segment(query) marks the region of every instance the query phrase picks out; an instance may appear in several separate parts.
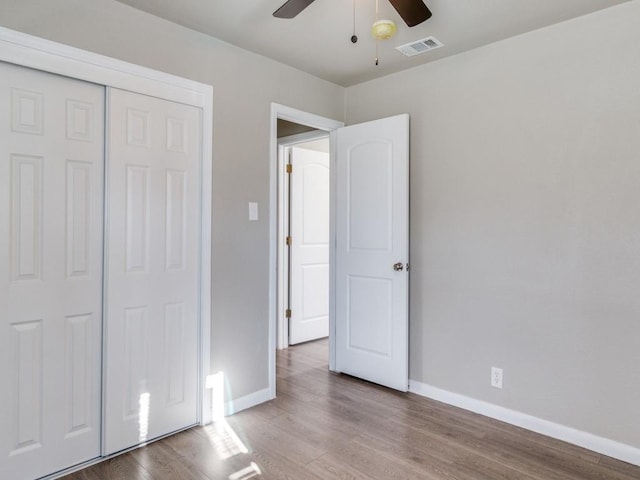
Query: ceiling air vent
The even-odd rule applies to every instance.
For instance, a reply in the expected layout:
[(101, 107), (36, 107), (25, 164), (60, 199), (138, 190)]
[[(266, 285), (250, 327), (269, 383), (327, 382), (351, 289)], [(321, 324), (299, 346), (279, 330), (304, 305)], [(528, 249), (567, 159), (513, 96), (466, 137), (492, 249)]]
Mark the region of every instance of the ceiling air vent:
[(412, 56), (424, 53), (426, 52), (443, 46), (443, 44), (434, 37), (431, 36), (426, 38), (406, 44), (396, 47), (399, 52), (406, 56)]

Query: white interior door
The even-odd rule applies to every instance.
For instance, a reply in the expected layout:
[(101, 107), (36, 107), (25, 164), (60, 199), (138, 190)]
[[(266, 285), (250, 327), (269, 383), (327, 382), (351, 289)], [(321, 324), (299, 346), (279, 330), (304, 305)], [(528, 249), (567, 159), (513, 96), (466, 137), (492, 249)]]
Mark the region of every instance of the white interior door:
[(337, 134), (336, 217), (336, 273), (335, 284), (336, 330), (335, 340), (336, 370), (405, 392), (408, 386), (408, 158), (409, 118), (406, 114), (338, 129)]
[(95, 85), (0, 62), (0, 385), (0, 478), (17, 480), (35, 478), (97, 457), (100, 453), (100, 406), (102, 311), (102, 253), (104, 118), (104, 88)]
[(168, 101), (115, 89), (109, 89), (109, 154), (107, 175), (109, 192), (106, 286), (107, 284), (106, 335), (105, 453), (109, 454), (194, 424), (197, 420), (197, 402), (200, 229), (200, 109)]
[(329, 160), (329, 153), (295, 147), (291, 147), (290, 202), (290, 233), (291, 237), (290, 256), (290, 302), (291, 316), (289, 322), (289, 343), (294, 344), (325, 337), (329, 335), (329, 197), (330, 193)]

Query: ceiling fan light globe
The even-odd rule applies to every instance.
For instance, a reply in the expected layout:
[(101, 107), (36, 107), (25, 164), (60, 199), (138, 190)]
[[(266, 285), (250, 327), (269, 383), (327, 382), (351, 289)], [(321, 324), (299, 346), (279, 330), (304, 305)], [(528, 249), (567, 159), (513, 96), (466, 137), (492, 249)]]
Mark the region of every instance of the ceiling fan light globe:
[(391, 38), (395, 34), (397, 30), (397, 26), (393, 21), (389, 20), (382, 19), (377, 21), (373, 23), (371, 30), (372, 36), (377, 40), (386, 40)]

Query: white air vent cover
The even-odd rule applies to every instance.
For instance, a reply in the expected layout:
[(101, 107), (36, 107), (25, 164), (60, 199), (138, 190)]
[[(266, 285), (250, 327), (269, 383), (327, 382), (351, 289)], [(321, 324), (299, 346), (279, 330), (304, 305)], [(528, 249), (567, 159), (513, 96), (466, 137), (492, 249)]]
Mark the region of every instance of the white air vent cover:
[(396, 47), (399, 52), (406, 56), (412, 56), (426, 52), (443, 46), (443, 44), (434, 37), (431, 36), (426, 38), (406, 44)]

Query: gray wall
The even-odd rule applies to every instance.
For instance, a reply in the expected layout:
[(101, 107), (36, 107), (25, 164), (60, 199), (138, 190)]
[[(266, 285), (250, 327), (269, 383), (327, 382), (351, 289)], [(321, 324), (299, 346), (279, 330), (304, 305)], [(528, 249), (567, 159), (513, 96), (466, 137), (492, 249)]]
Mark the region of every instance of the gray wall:
[[(344, 89), (291, 68), (141, 12), (111, 0), (1, 0), (0, 5), (0, 25), (10, 28), (209, 84), (214, 87), (213, 256), (213, 334), (214, 368), (225, 372), (234, 399), (268, 387), (268, 224), (270, 103), (275, 102), (342, 121), (344, 113)], [(261, 221), (248, 223), (248, 201), (259, 201)]]
[[(640, 27), (640, 1), (632, 2), (408, 71), (347, 89), (347, 122), (351, 124), (408, 111), (411, 116), (411, 260), (410, 377), (416, 381), (640, 447)], [(504, 388), (500, 391), (489, 386), (491, 365), (504, 368)]]

